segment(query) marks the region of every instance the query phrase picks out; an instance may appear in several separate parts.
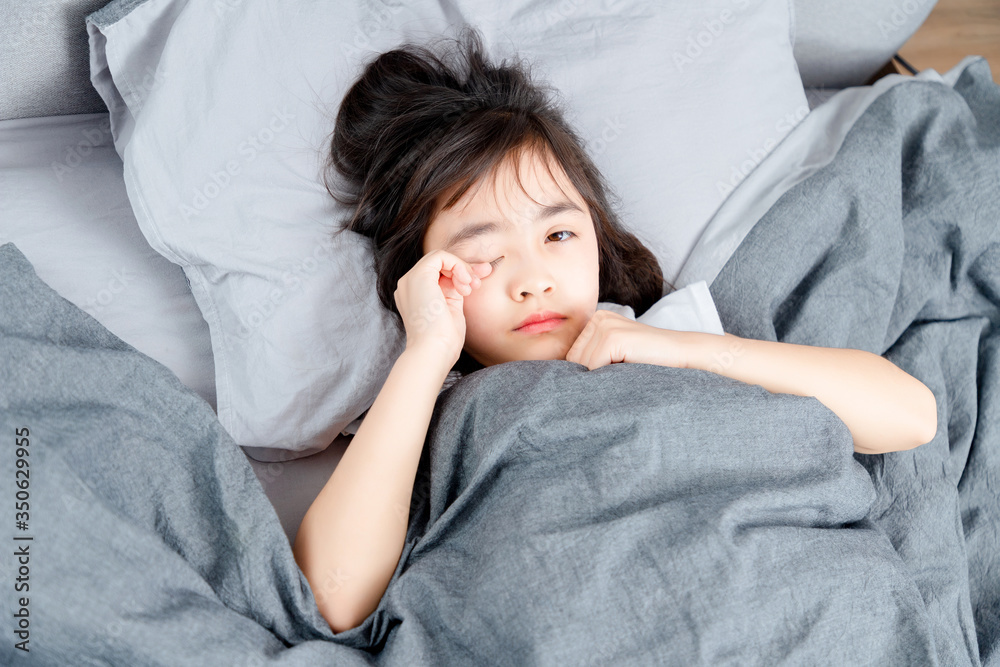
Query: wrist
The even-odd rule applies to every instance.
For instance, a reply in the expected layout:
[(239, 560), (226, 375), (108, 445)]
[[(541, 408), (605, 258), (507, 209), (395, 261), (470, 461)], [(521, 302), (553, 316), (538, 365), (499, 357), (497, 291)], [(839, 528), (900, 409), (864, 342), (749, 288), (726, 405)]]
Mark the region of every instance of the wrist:
[(430, 377), (439, 378), (442, 384), (457, 360), (450, 362), (450, 358), (443, 354), (441, 350), (430, 347), (407, 346), (397, 360), (395, 364), (417, 369)]
[(725, 375), (727, 370), (731, 370), (736, 361), (747, 352), (747, 340), (729, 333), (722, 335), (700, 332), (686, 332), (690, 351), (687, 367)]

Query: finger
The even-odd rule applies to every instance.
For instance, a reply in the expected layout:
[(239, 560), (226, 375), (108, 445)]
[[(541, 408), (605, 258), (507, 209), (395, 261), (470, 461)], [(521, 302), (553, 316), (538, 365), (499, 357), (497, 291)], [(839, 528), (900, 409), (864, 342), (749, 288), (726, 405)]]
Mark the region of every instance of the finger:
[(440, 259), (441, 273), (449, 276), (457, 283), (466, 283), (470, 285), (474, 283), (475, 272), (471, 264), (452, 254), (445, 251), (440, 251)]
[(578, 363), (585, 365), (581, 359), (583, 349), (589, 336), (587, 327), (585, 326), (572, 344), (566, 354), (566, 360), (574, 363)]
[(484, 278), (489, 272), (489, 270), (483, 272), (481, 266), (491, 267), (490, 263), (478, 263), (473, 265), (470, 265), (472, 269), (471, 275), (471, 279), (469, 283), (471, 287), (476, 288), (480, 287), (482, 285), (482, 281), (479, 275), (482, 273)]
[(595, 329), (593, 320), (591, 318), (580, 333), (567, 354), (567, 360), (586, 366), (588, 365), (587, 349), (593, 337)]
[(466, 286), (457, 281), (452, 277), (441, 275), (440, 276), (438, 283), (442, 291), (446, 298), (455, 299), (462, 299), (462, 291)]
[(472, 276), (471, 272), (467, 269), (460, 265), (450, 268), (441, 268), (440, 273), (448, 276), (457, 282), (471, 282)]
[(600, 350), (599, 343), (596, 338), (593, 338), (588, 341), (581, 353), (582, 361), (581, 361), (589, 370), (593, 370), (601, 366), (600, 360), (597, 356)]
[(452, 256), (455, 260), (456, 272), (465, 280), (471, 284), (480, 282), (479, 278), (488, 276), (492, 272), (493, 266), (488, 262), (469, 263), (456, 256)]
[(473, 270), (472, 279), (472, 284), (476, 286), (480, 286), (482, 283), (480, 276), (476, 273), (475, 269)]
[(491, 274), (493, 269), (493, 265), (489, 262), (482, 262), (471, 265), (471, 266), (476, 276), (484, 278)]
[(460, 285), (468, 286), (467, 294), (471, 293), (473, 287), (477, 287), (481, 285), (481, 281), (476, 271), (474, 266), (459, 259), (458, 262), (452, 270), (452, 278)]
[(608, 333), (600, 321), (596, 321), (592, 320), (587, 326), (591, 326), (591, 332), (582, 352), (582, 357), (586, 360), (585, 364), (591, 370), (595, 369), (608, 364), (607, 356), (604, 352), (608, 342), (607, 337)]
[[(453, 298), (463, 292), (463, 286), (469, 287), (469, 280), (463, 276), (462, 260), (451, 254), (440, 250), (435, 250), (424, 256), (428, 264), (429, 269), (436, 274), (437, 281), (443, 292)], [(464, 290), (466, 294), (471, 292), (471, 288)]]

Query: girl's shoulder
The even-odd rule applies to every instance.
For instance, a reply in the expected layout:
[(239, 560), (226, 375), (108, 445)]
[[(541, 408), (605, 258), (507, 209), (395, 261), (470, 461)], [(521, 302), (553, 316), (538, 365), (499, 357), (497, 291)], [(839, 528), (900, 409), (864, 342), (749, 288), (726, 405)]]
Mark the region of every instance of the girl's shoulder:
[(632, 320), (636, 320), (632, 307), (611, 302), (598, 302), (597, 307), (598, 310), (607, 310), (619, 314)]
[(596, 308), (615, 312), (632, 320), (659, 328), (683, 331), (696, 331), (723, 335), (723, 327), (707, 283), (702, 280), (671, 292), (663, 297), (640, 317), (636, 318), (633, 310), (630, 306), (609, 302), (599, 302)]

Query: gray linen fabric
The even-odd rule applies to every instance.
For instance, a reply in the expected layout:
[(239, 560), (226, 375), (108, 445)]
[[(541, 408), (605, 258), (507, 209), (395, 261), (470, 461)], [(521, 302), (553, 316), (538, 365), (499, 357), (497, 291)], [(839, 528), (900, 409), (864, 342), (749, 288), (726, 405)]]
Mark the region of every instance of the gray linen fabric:
[[(768, 391), (706, 371), (624, 363), (591, 371), (566, 361), (512, 362), (469, 374), (439, 395), (415, 483), (404, 552), (379, 607), (358, 627), (334, 636), (319, 615), (313, 598), (350, 573), (334, 573), (314, 592), (295, 565), (287, 540), (251, 468), (204, 401), (160, 365), (127, 346), (41, 282), (12, 243), (0, 249), (0, 430), (28, 427), (31, 433), (32, 664), (762, 664), (1000, 664), (1000, 507), (998, 323), (1000, 308), (1000, 94), (985, 61), (976, 61), (952, 87), (930, 82), (890, 88), (859, 118), (833, 162), (785, 194), (757, 224), (710, 287), (725, 329), (742, 337), (868, 350), (886, 357), (927, 384), (938, 398), (939, 434), (917, 450), (874, 456), (854, 454), (848, 427), (817, 399)], [(0, 662), (22, 659), (6, 642)], [(5, 479), (13, 479), (13, 457), (5, 456)]]

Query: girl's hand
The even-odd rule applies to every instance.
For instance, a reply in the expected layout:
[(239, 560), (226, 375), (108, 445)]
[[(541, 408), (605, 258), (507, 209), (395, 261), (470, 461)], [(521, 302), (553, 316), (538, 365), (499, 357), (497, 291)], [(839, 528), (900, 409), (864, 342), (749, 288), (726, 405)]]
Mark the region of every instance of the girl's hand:
[(681, 368), (687, 368), (690, 355), (690, 347), (684, 343), (684, 332), (661, 329), (644, 324), (607, 310), (597, 310), (588, 322), (566, 355), (566, 360), (586, 366), (591, 370), (614, 363), (642, 363)]
[(464, 298), (481, 285), (480, 278), (489, 274), (493, 268), (488, 262), (472, 265), (443, 250), (434, 250), (424, 255), (398, 282), (393, 298), (403, 320), (406, 334), (406, 349), (418, 349), (441, 355), (449, 364), (449, 369), (458, 360), (465, 342), (466, 326), (463, 308)]

